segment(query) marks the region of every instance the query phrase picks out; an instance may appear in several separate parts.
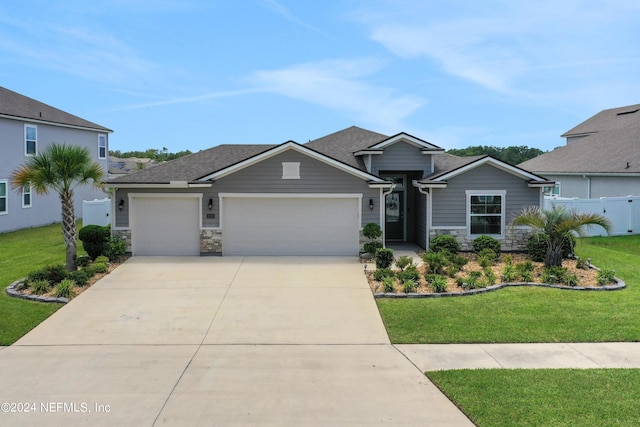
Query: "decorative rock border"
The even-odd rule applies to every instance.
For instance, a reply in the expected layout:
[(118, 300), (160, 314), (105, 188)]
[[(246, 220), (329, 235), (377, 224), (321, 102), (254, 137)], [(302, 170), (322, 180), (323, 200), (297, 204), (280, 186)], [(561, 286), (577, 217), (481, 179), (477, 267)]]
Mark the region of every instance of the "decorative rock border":
[(26, 295), (19, 292), (16, 288), (26, 280), (26, 277), (14, 282), (6, 288), (6, 293), (11, 297), (13, 297), (33, 301), (47, 303), (56, 303), (65, 304), (69, 302), (69, 298), (59, 297), (51, 297), (35, 295)]
[(562, 285), (544, 284), (531, 282), (503, 283), (490, 286), (485, 288), (475, 289), (467, 291), (457, 292), (433, 293), (374, 293), (374, 298), (428, 298), (455, 297), (476, 295), (494, 291), (507, 287), (531, 286), (532, 287), (545, 287), (557, 289), (570, 290), (593, 291), (613, 291), (622, 289), (626, 287), (625, 282), (615, 276), (616, 284), (597, 287), (581, 287), (579, 286), (573, 287)]

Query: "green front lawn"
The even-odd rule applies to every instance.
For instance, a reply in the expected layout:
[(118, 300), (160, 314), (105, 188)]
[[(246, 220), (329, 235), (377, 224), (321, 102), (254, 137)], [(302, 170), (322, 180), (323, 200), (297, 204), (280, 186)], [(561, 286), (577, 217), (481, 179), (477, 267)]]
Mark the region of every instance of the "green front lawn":
[[(65, 264), (65, 246), (60, 223), (47, 226), (0, 234), (0, 286), (1, 290), (0, 299), (0, 345), (10, 345), (20, 338), (62, 306), (57, 304), (36, 303), (8, 297), (4, 289), (14, 281), (26, 276), (30, 272), (50, 264)], [(79, 248), (79, 255), (85, 253)]]
[(430, 372), (426, 375), (479, 426), (585, 426), (636, 426), (640, 424), (640, 369), (598, 369), (578, 370), (570, 369), (526, 370), (504, 370), (486, 369), (482, 370), (462, 370)]
[(592, 259), (592, 263), (601, 268), (616, 269), (616, 275), (626, 282), (628, 288), (618, 291), (602, 292), (561, 290), (545, 288), (508, 288), (485, 294), (468, 297), (429, 299), (378, 299), (377, 303), (392, 343), (502, 343), (525, 342), (585, 342), (640, 341), (640, 235), (630, 236), (579, 239), (576, 252), (579, 256)]

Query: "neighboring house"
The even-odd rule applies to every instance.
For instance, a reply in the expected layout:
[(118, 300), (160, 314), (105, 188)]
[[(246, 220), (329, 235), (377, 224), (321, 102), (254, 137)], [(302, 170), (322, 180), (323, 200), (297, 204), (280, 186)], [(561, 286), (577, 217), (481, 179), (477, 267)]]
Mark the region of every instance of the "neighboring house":
[[(11, 174), (25, 163), (26, 159), (39, 153), (52, 143), (79, 145), (88, 148), (93, 158), (106, 172), (108, 161), (108, 137), (111, 130), (7, 89), (0, 86), (0, 147), (2, 151), (0, 163), (0, 232), (4, 232), (61, 221), (61, 205), (57, 193), (53, 192), (47, 195), (36, 194), (31, 188), (25, 188), (18, 192), (13, 191), (10, 186)], [(75, 194), (76, 212), (81, 214), (82, 200), (102, 199), (106, 194), (102, 191), (97, 191), (88, 186), (77, 187)]]
[(111, 179), (158, 165), (157, 161), (147, 158), (140, 158), (134, 157), (120, 158), (112, 156), (109, 156), (108, 167), (108, 178)]
[(462, 158), (446, 154), (442, 148), (402, 132), (392, 137), (352, 127), (302, 145), (291, 141), (278, 145), (221, 145), (142, 171), (107, 181), (114, 192), (113, 233), (127, 239), (128, 249), (135, 255), (357, 255), (363, 244), (362, 227), (371, 221), (382, 225), (385, 242), (414, 242), (423, 247), (437, 234), (451, 234), (459, 239), (465, 249), (469, 249), (472, 240), (484, 233), (500, 239), (505, 250), (523, 249), (528, 230), (510, 228), (509, 223), (525, 206), (540, 206), (543, 198), (542, 187), (554, 184), (539, 176), (489, 157)]
[(563, 197), (572, 197), (585, 199), (626, 196), (631, 195), (640, 196), (640, 104), (604, 110), (562, 135), (566, 140), (566, 145), (517, 165), (556, 182), (556, 186), (548, 192)]

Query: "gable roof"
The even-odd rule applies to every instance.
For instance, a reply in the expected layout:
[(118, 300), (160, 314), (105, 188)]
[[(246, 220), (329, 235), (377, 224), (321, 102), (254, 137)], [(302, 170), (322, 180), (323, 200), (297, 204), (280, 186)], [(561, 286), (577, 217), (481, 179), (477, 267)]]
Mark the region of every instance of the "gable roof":
[(114, 132), (109, 129), (38, 101), (15, 92), (0, 86), (0, 117), (22, 120), (26, 120), (38, 123), (50, 123), (70, 127), (97, 130), (107, 132)]
[(443, 152), (443, 149), (419, 138), (413, 136), (406, 133), (402, 132), (388, 138), (369, 147), (371, 149), (377, 149), (381, 150), (400, 141), (406, 142), (422, 149), (422, 151), (436, 151)]
[(567, 144), (554, 150), (517, 165), (523, 168), (540, 173), (555, 174), (581, 174), (585, 173), (604, 174), (640, 174), (640, 104), (604, 110), (562, 135), (567, 138)]
[(351, 166), (362, 170), (366, 170), (364, 163), (360, 158), (353, 156), (355, 152), (369, 147), (389, 138), (389, 136), (367, 130), (354, 126), (342, 130), (317, 139), (304, 144), (305, 146), (342, 162)]

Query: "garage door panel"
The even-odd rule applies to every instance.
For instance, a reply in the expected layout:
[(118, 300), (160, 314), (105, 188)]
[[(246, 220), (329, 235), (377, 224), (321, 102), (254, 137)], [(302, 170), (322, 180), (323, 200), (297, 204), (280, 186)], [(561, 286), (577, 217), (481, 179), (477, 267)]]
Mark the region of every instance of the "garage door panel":
[(358, 250), (358, 240), (359, 218), (358, 212), (359, 200), (355, 198), (226, 198), (223, 203), (223, 250), (225, 254), (234, 255), (356, 255)]
[(134, 255), (199, 255), (199, 200), (195, 198), (157, 198), (141, 197), (135, 199), (134, 205), (133, 240), (133, 247)]

